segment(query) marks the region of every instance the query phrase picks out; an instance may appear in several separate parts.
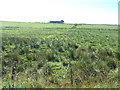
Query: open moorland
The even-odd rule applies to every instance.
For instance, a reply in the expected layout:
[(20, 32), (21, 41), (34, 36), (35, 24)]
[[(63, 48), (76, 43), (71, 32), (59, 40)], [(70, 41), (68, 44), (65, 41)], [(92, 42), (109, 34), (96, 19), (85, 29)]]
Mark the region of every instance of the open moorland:
[(118, 79), (118, 58), (120, 57), (120, 53), (118, 51), (118, 26), (112, 25), (98, 25), (76, 24), (60, 24), (44, 23), (10, 22), (1, 22), (2, 24), (0, 32), (2, 35), (0, 38), (2, 38), (2, 46), (1, 50), (2, 54), (2, 84), (3, 88), (117, 88), (119, 84)]

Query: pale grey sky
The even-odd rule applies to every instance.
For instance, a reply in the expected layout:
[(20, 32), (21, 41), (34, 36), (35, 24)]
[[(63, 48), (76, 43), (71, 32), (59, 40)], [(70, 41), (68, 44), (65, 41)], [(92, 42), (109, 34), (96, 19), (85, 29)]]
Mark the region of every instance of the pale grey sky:
[(7, 21), (15, 21), (32, 22), (48, 22), (51, 20), (64, 20), (66, 24), (67, 23), (81, 23), (98, 24), (117, 24), (118, 22), (118, 1), (120, 0), (0, 0), (0, 12), (1, 10), (0, 16), (0, 20)]

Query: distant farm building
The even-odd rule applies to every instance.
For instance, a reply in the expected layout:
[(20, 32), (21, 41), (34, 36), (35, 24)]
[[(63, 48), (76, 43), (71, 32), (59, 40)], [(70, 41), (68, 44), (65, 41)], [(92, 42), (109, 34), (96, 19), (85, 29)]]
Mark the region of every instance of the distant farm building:
[(51, 21), (48, 23), (64, 23), (64, 21), (62, 20), (60, 21)]

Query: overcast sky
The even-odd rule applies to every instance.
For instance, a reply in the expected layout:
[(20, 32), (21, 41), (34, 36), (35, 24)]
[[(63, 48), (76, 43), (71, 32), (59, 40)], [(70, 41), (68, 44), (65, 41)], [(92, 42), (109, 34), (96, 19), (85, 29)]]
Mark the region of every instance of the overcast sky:
[(0, 0), (0, 20), (5, 21), (15, 21), (32, 22), (48, 22), (51, 20), (64, 20), (66, 24), (67, 23), (80, 23), (97, 24), (118, 24), (118, 1), (120, 0)]

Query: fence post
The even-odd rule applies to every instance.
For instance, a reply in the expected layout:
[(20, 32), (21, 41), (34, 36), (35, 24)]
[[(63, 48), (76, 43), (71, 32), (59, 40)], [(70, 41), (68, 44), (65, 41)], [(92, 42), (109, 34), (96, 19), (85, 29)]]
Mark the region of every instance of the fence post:
[(12, 70), (12, 77), (11, 75), (12, 83), (12, 88), (14, 88), (14, 82), (16, 70), (16, 62), (14, 60)]
[(73, 71), (71, 67), (70, 72), (70, 80), (72, 86), (73, 84)]

